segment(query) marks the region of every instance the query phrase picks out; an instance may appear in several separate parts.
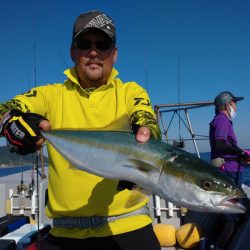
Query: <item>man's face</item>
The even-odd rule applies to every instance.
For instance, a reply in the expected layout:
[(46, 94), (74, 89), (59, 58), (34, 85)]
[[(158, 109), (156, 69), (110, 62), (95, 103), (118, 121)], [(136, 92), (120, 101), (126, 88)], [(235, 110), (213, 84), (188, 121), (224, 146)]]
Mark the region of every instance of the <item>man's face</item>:
[(106, 84), (111, 72), (113, 65), (116, 61), (117, 55), (117, 49), (108, 38), (102, 31), (95, 30), (91, 30), (85, 33), (80, 34), (73, 46), (71, 48), (71, 57), (75, 64), (79, 78), (80, 78), (80, 82), (83, 87), (98, 87), (104, 84)]
[(232, 109), (233, 107), (233, 109), (236, 113), (236, 102), (232, 101), (231, 100), (231, 104), (230, 102)]

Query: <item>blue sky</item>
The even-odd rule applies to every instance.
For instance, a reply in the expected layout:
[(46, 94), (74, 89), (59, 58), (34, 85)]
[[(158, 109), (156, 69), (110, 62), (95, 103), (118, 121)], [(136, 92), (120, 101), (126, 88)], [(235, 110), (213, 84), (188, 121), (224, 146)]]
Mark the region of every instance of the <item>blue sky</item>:
[[(79, 14), (95, 9), (102, 10), (113, 18), (116, 24), (117, 30), (118, 60), (115, 66), (120, 73), (120, 77), (125, 81), (136, 81), (148, 90), (153, 105), (171, 103), (212, 101), (219, 92), (228, 90), (239, 96), (244, 96), (245, 100), (238, 103), (237, 117), (234, 122), (235, 131), (238, 138), (239, 145), (244, 148), (250, 148), (250, 135), (249, 131), (250, 119), (250, 14), (250, 0), (125, 0), (97, 0), (87, 1), (31, 0), (21, 1), (15, 0), (1, 2), (0, 15), (1, 30), (0, 63), (1, 81), (0, 102), (5, 101), (17, 94), (25, 91), (34, 86), (63, 81), (65, 78), (63, 72), (65, 68), (73, 65), (69, 53), (73, 23)], [(202, 110), (189, 112), (195, 134), (208, 135), (208, 124), (214, 114), (213, 106)], [(175, 125), (175, 129), (169, 137), (175, 136), (175, 132), (185, 138), (185, 128), (177, 129), (179, 125)], [(205, 144), (201, 146), (201, 151), (206, 151), (210, 149)]]

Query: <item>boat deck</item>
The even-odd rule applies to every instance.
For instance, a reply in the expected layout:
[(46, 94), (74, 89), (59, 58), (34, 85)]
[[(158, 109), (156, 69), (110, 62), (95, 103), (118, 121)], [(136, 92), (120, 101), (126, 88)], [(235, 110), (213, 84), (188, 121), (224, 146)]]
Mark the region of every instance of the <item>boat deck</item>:
[[(31, 212), (36, 213), (37, 205), (37, 197), (36, 190), (33, 194), (33, 200), (30, 196), (25, 197), (24, 203), (27, 209), (20, 209), (18, 202), (21, 202), (18, 199), (18, 195), (16, 195), (17, 189), (16, 191), (17, 186), (21, 184), (21, 179), (23, 180), (23, 184), (28, 187), (31, 183), (31, 177), (33, 173), (30, 168), (24, 169), (23, 174), (21, 169), (16, 169), (15, 173), (3, 176), (3, 172), (1, 172), (2, 176), (0, 178), (0, 217), (6, 216), (6, 211), (11, 214), (16, 215), (22, 214), (30, 216)], [(159, 223), (164, 223), (172, 225), (177, 229), (181, 225), (180, 216), (180, 210), (163, 200), (159, 199), (160, 204), (156, 205), (155, 197), (152, 196), (152, 198), (148, 204), (151, 210), (151, 214), (154, 219), (154, 224)], [(39, 200), (40, 209), (39, 216), (39, 222), (42, 224), (51, 224), (51, 219), (47, 218), (44, 213), (45, 203), (45, 195), (47, 188), (47, 178), (43, 178), (41, 173), (38, 171), (34, 177), (34, 179), (39, 178), (39, 193), (40, 191)], [(180, 250), (184, 249), (176, 245), (173, 247), (162, 247), (161, 250)], [(245, 186), (244, 189), (250, 198), (250, 187)], [(47, 175), (49, 170), (45, 166), (45, 170), (44, 174)], [(37, 181), (35, 181), (35, 190), (38, 188), (36, 186)], [(32, 211), (32, 199), (33, 201), (33, 206), (35, 206)], [(3, 171), (7, 171), (4, 167)], [(237, 249), (231, 249), (234, 250), (239, 250)]]
[[(6, 212), (9, 214), (18, 215), (23, 214), (29, 216), (36, 211), (37, 207), (37, 194), (35, 193), (37, 189), (37, 179), (38, 177), (39, 189), (40, 194), (39, 197), (40, 210), (39, 215), (39, 222), (42, 224), (51, 224), (51, 219), (47, 218), (44, 213), (45, 203), (45, 194), (47, 187), (47, 178), (42, 178), (42, 175), (40, 171), (36, 172), (35, 170), (34, 183), (35, 191), (32, 199), (30, 196), (26, 196), (24, 203), (26, 208), (22, 210), (19, 205), (20, 201), (17, 192), (17, 186), (21, 186), (21, 180), (25, 186), (29, 187), (32, 181), (32, 175), (34, 175), (30, 167), (25, 167), (5, 168), (1, 168), (0, 185), (0, 217), (6, 216)], [(167, 223), (173, 225), (178, 228), (180, 224), (180, 220), (176, 214), (178, 212), (172, 212), (174, 213), (172, 217), (167, 217), (167, 211), (160, 211), (161, 215), (160, 218), (162, 223)], [(158, 223), (159, 219), (156, 215), (154, 207), (154, 202), (153, 197), (149, 203), (151, 214), (154, 218), (154, 223)], [(175, 250), (180, 248), (172, 247), (162, 247), (162, 249), (169, 250)], [(44, 173), (46, 177), (48, 174), (48, 169), (46, 166)], [(161, 207), (165, 207), (165, 201), (161, 200)], [(33, 198), (33, 206), (35, 206), (32, 211), (32, 200)]]

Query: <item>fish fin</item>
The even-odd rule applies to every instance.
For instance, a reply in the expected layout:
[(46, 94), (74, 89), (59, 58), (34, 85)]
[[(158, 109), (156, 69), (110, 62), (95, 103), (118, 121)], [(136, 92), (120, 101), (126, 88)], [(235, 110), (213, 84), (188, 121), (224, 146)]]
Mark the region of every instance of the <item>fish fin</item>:
[(147, 163), (137, 159), (129, 159), (128, 161), (132, 163), (133, 163), (133, 166), (134, 164), (137, 168), (138, 169), (143, 172), (148, 172), (153, 170), (156, 169), (153, 165)]
[(133, 188), (129, 197), (127, 201), (126, 202), (125, 207), (128, 208), (132, 207), (138, 204), (139, 203), (143, 202), (147, 202), (149, 198), (150, 195), (152, 195), (148, 193), (144, 190), (139, 187), (135, 187), (137, 188)]

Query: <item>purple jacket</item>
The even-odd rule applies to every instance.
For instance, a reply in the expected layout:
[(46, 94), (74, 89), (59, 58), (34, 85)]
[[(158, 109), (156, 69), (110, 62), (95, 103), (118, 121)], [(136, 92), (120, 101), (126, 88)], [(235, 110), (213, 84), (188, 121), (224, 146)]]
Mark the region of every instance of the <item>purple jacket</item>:
[(221, 139), (225, 141), (227, 145), (237, 145), (237, 139), (234, 132), (233, 128), (233, 124), (231, 120), (222, 112), (218, 112), (210, 124), (210, 129), (209, 133), (211, 152), (211, 159), (219, 158), (223, 158), (225, 159), (225, 163), (223, 168), (221, 168), (222, 171), (233, 172), (242, 171), (242, 168), (238, 162), (234, 160), (230, 160), (230, 158), (234, 159), (237, 157), (234, 155), (225, 154), (221, 152), (217, 152), (215, 149), (215, 140)]

